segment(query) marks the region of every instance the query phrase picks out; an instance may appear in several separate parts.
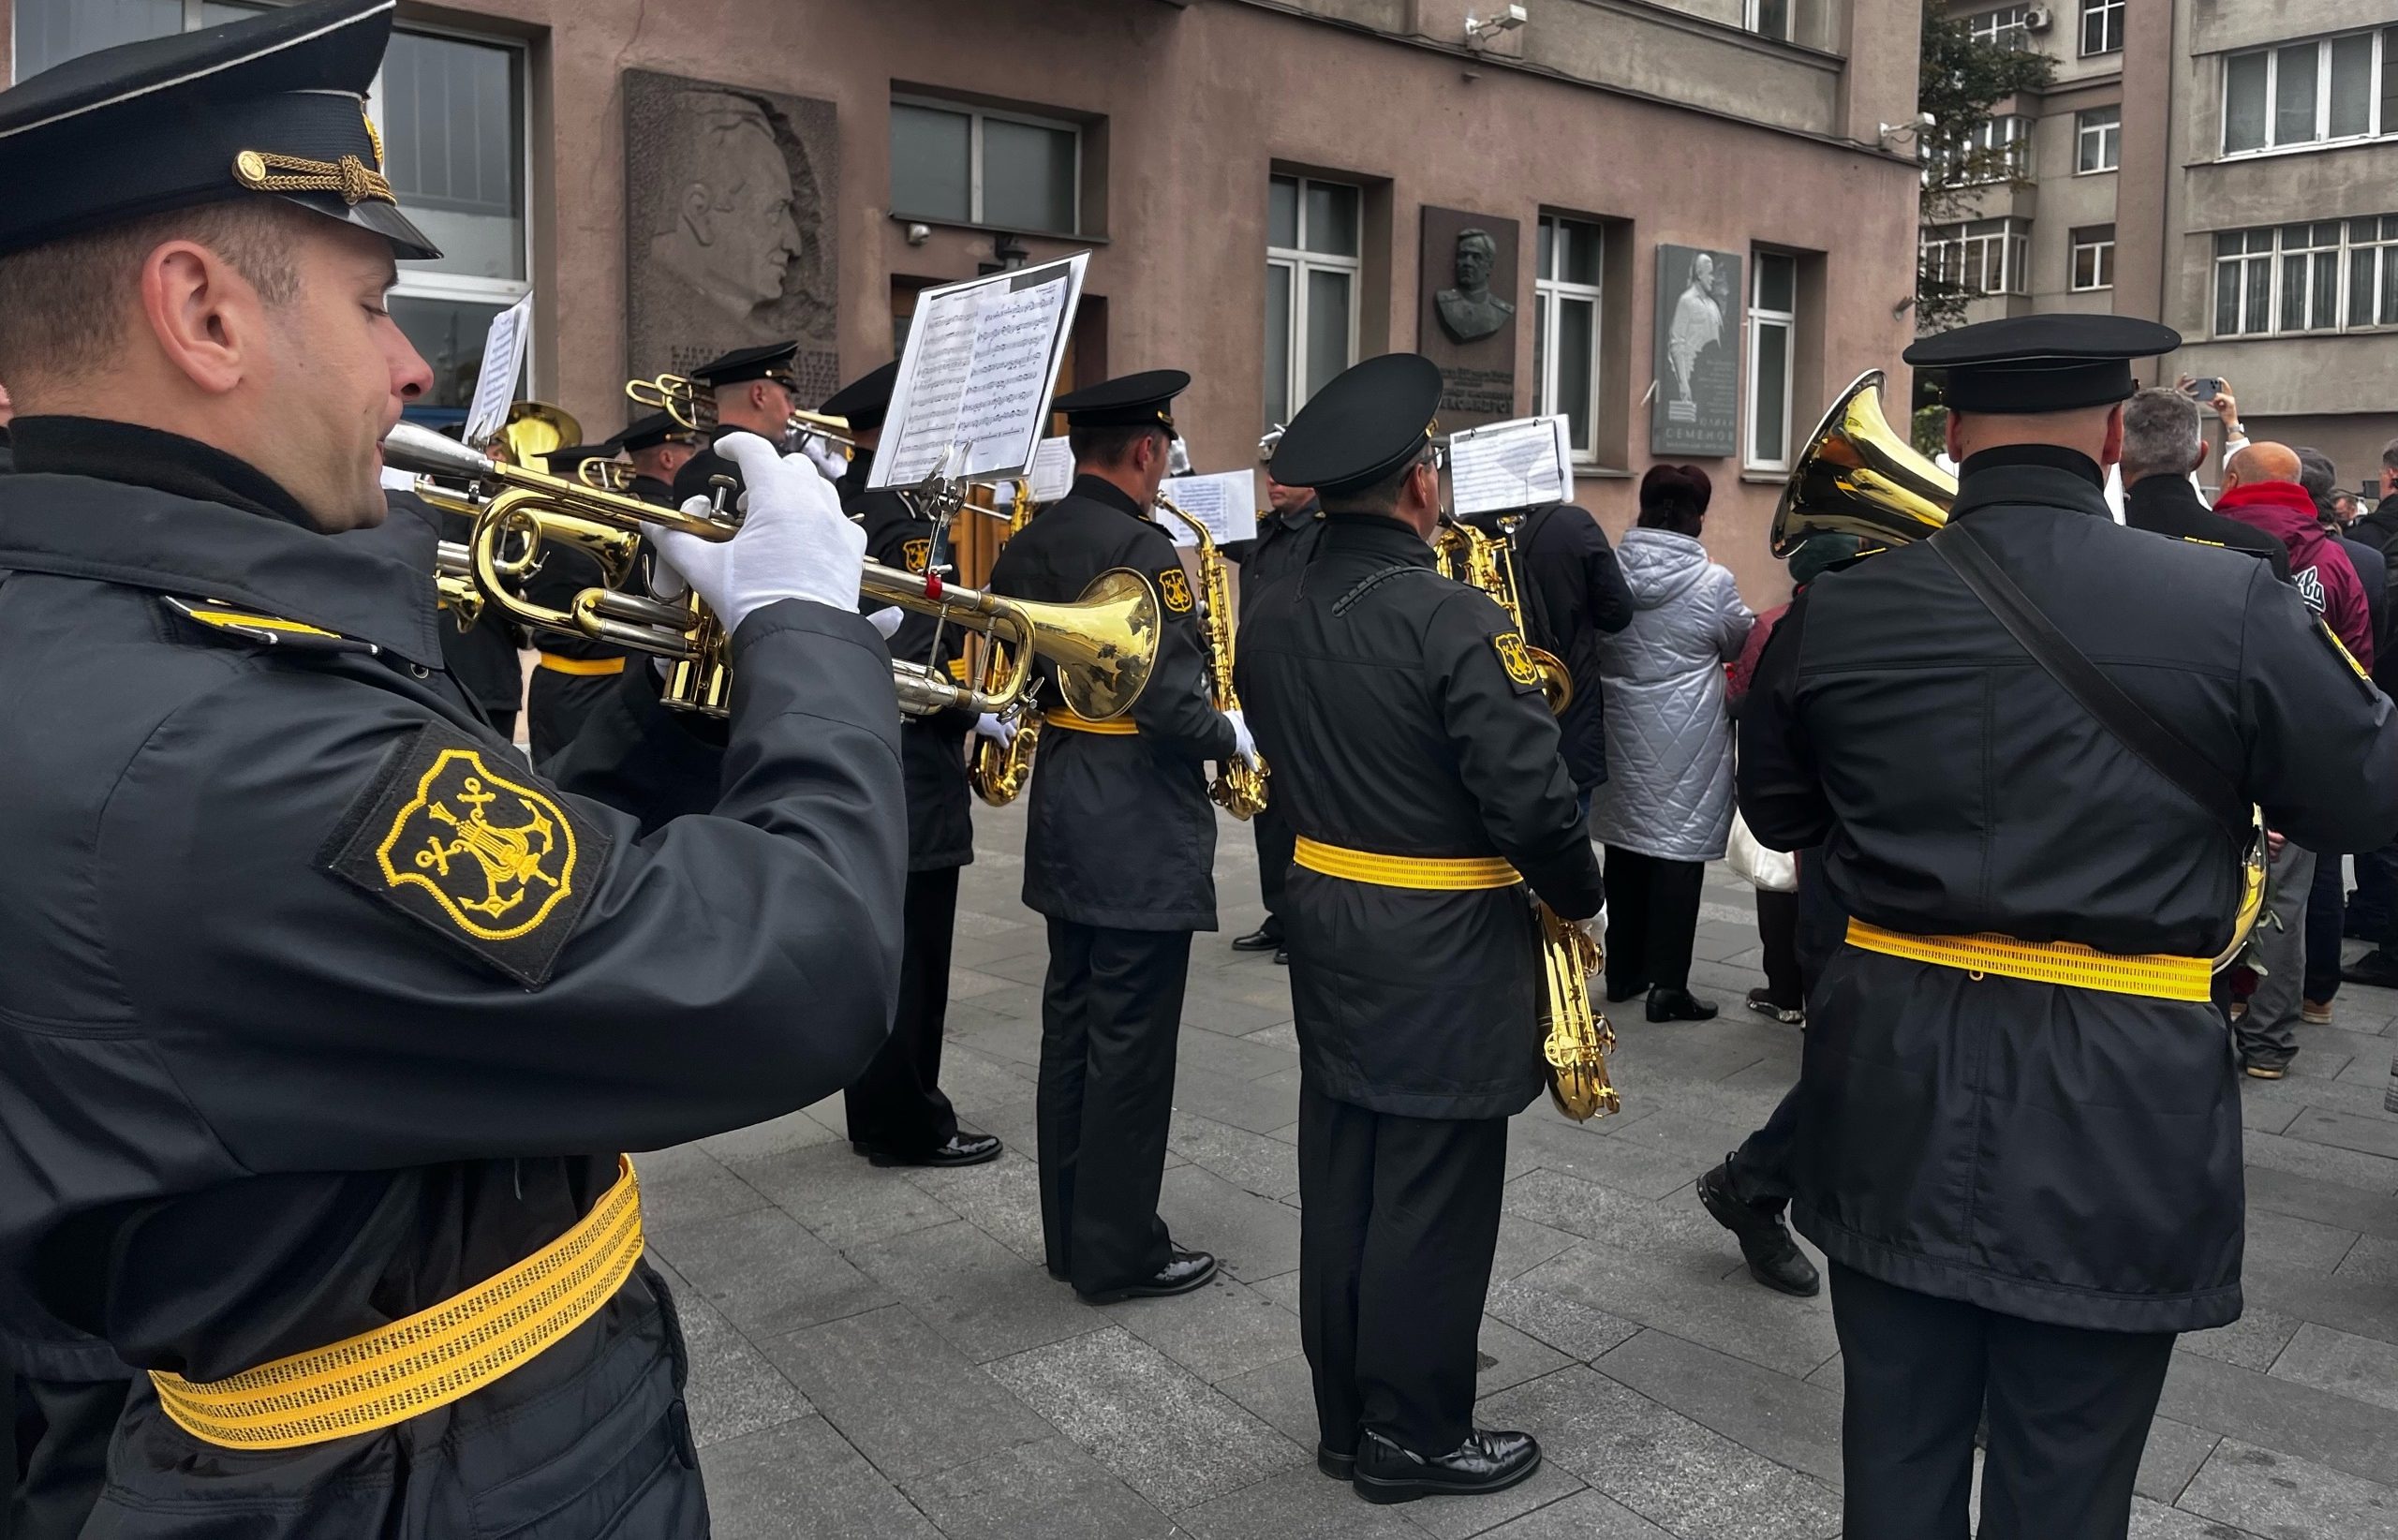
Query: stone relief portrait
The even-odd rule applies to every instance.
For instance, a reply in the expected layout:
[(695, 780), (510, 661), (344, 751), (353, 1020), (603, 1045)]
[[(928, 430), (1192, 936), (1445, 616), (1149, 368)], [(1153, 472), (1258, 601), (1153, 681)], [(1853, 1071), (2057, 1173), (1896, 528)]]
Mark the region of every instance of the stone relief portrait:
[(1737, 404), (1741, 327), (1739, 254), (1661, 244), (1658, 248), (1654, 396), (1651, 416), (1651, 452), (1695, 455), (1730, 455), (1737, 448)]
[(641, 71), (628, 71), (626, 81), (629, 359), (635, 372), (680, 371), (733, 348), (796, 338), (803, 347), (796, 363), (806, 401), (819, 400), (838, 383), (835, 345), (837, 164), (834, 105), (807, 98)]
[(1442, 367), (1445, 385), (1440, 409), (1444, 428), (1509, 418), (1517, 413), (1517, 350), (1520, 318), (1518, 314), (1520, 223), (1502, 216), (1427, 205), (1423, 208), (1417, 288), (1419, 298), (1418, 349)]
[(1477, 227), (1461, 231), (1457, 238), (1454, 259), (1455, 287), (1439, 290), (1434, 300), (1442, 325), (1453, 339), (1462, 343), (1479, 340), (1512, 323), (1516, 313), (1515, 304), (1491, 292), (1490, 282), (1497, 257), (1497, 243), (1488, 230)]

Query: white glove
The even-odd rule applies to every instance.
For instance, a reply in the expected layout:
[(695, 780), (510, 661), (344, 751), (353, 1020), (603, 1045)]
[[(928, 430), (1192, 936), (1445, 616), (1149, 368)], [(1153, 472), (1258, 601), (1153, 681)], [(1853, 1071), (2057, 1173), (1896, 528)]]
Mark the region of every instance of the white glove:
[(978, 717), (973, 731), (976, 735), (992, 740), (1004, 748), (1011, 745), (1017, 731), (1016, 725), (1009, 719), (996, 714), (984, 713)]
[(761, 437), (736, 432), (720, 439), (716, 448), (737, 465), (745, 483), (743, 526), (733, 540), (718, 541), (653, 526), (648, 531), (664, 563), (695, 588), (729, 631), (735, 631), (750, 614), (782, 599), (802, 599), (853, 612), (859, 592), (866, 542), (865, 530), (842, 514), (835, 490), (804, 457), (780, 457)]
[(906, 612), (897, 606), (890, 606), (869, 614), (866, 618), (887, 643), (893, 638), (904, 620)]
[(848, 470), (848, 462), (839, 450), (825, 440), (814, 435), (803, 435), (800, 441), (799, 452), (826, 480), (837, 482)]
[(1242, 711), (1236, 707), (1223, 714), (1236, 732), (1236, 745), (1235, 757), (1247, 763), (1252, 768), (1256, 768), (1262, 761), (1253, 736), (1247, 725)]
[(1584, 918), (1568, 922), (1594, 944), (1604, 949), (1607, 916), (1604, 905), (1596, 914)]

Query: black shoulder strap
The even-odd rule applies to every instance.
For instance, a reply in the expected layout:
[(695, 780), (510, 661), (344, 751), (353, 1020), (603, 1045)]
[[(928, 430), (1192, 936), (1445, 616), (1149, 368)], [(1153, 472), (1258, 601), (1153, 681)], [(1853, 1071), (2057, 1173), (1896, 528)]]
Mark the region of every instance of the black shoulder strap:
[(1514, 561), (1519, 600), (1524, 608), (1528, 640), (1553, 651), (1562, 652), (1562, 640), (1551, 622), (1546, 592), (1528, 560), (1539, 532), (1558, 511), (1558, 504), (1538, 510), (1518, 524), (1508, 539)]
[(1334, 603), (1332, 612), (1335, 616), (1344, 616), (1348, 611), (1373, 590), (1388, 581), (1410, 572), (1429, 571), (1433, 570), (1417, 563), (1397, 563), (1376, 570), (1362, 579)]
[(2016, 642), (2090, 715), (2158, 774), (2231, 830), (2243, 830), (2251, 823), (2250, 803), (2238, 787), (2180, 733), (2157, 718), (2107, 676), (2050, 621), (1968, 529), (1953, 522), (1931, 540), (1932, 548), (2012, 635)]

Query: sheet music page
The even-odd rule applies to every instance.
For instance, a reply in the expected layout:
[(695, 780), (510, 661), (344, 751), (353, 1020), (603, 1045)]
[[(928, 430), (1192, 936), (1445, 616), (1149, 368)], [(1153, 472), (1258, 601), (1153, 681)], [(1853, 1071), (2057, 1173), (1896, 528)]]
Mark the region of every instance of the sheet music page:
[(1037, 447), (1029, 472), (1033, 501), (1044, 504), (1063, 498), (1072, 489), (1076, 472), (1075, 462), (1067, 437), (1060, 436), (1044, 438)]
[(514, 385), (523, 369), (529, 338), (528, 318), (533, 297), (529, 293), (494, 318), (486, 335), (474, 396), (463, 432), (463, 442), (477, 448), (488, 443), (505, 425), (508, 410), (513, 401)]
[(951, 474), (986, 480), (1025, 474), (1049, 417), (1048, 404), (1076, 310), (1088, 253), (1058, 261), (927, 290), (920, 296), (891, 400), (889, 422), (867, 482), (872, 487), (914, 486), (940, 467), (944, 452), (955, 444), (963, 454), (950, 464)]
[(1460, 518), (1482, 512), (1537, 507), (1572, 500), (1572, 484), (1565, 418), (1546, 416), (1499, 422), (1459, 431), (1450, 438), (1452, 511)]
[[(1254, 476), (1248, 470), (1169, 478), (1162, 483), (1162, 495), (1205, 526), (1218, 545), (1255, 538)], [(1186, 526), (1165, 514), (1159, 521), (1178, 546), (1194, 547), (1197, 541)]]

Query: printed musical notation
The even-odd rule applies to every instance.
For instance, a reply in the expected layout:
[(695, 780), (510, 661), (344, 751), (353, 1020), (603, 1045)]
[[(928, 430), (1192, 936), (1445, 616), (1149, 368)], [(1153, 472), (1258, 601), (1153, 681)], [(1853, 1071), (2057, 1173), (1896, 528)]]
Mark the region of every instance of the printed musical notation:
[(1059, 261), (925, 291), (920, 297), (893, 394), (888, 428), (868, 481), (874, 487), (915, 485), (943, 467), (952, 475), (977, 480), (1020, 476), (1029, 467), (1048, 420), (1048, 403), (1079, 300), (1087, 253)]

